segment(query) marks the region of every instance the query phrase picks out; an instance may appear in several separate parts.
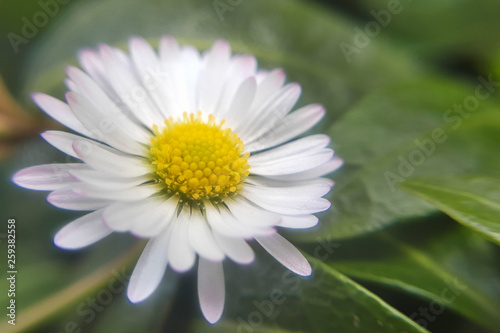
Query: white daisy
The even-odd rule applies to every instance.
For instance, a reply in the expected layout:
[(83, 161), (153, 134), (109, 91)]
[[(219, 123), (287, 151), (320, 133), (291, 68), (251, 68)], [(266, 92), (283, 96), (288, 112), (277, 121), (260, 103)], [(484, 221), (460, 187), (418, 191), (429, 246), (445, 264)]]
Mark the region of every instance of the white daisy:
[(227, 257), (238, 264), (251, 264), (255, 255), (248, 242), (254, 239), (279, 262), (298, 275), (309, 276), (312, 269), (303, 255), (277, 232), (276, 228), (311, 228), (319, 221), (313, 214), (327, 210), (331, 205), (323, 196), (330, 191), (334, 182), (322, 176), (340, 167), (342, 163), (327, 146), (330, 139), (324, 135), (313, 135), (294, 140), (315, 125), (326, 113), (322, 105), (308, 105), (290, 113), (302, 91), (297, 83), (285, 84), (285, 73), (280, 69), (258, 72), (256, 59), (250, 55), (232, 55), (227, 41), (218, 41), (202, 55), (192, 46), (179, 46), (174, 38), (166, 36), (160, 42), (158, 55), (144, 39), (132, 38), (129, 43), (130, 55), (107, 45), (100, 45), (98, 51), (84, 50), (78, 55), (83, 70), (68, 66), (66, 103), (44, 94), (34, 94), (33, 99), (47, 114), (82, 136), (59, 131), (45, 131), (41, 137), (57, 148), (82, 163), (47, 164), (26, 168), (15, 174), (12, 180), (18, 185), (29, 189), (50, 191), (48, 202), (66, 210), (92, 211), (63, 227), (55, 236), (55, 245), (67, 249), (78, 249), (98, 241), (114, 231), (129, 232), (149, 240), (132, 274), (128, 288), (128, 298), (135, 303), (146, 299), (158, 286), (168, 265), (176, 272), (186, 272), (192, 268), (198, 255), (198, 290), (201, 309), (209, 323), (218, 322), (223, 310), (225, 293), (222, 261)]

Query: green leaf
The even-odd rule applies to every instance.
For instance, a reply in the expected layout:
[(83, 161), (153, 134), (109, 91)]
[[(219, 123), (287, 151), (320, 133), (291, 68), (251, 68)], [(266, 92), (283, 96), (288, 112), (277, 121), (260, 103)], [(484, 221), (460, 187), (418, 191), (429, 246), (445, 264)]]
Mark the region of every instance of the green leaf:
[[(191, 332), (196, 333), (202, 333), (239, 332), (244, 332), (243, 326), (237, 322), (231, 321), (221, 321), (214, 325), (210, 325), (205, 321), (200, 320), (195, 322)], [(286, 329), (282, 329), (274, 327), (270, 327), (266, 325), (257, 325), (254, 327), (250, 326), (251, 331), (249, 332), (256, 333), (307, 333), (304, 331), (290, 330)]]
[[(369, 238), (342, 244), (335, 257), (341, 258), (345, 252), (352, 257), (329, 262), (329, 265), (352, 277), (389, 286), (429, 300), (428, 305), (424, 307), (432, 319), (427, 318), (416, 306), (410, 317), (427, 327), (442, 313), (448, 308), (452, 309), (473, 321), (488, 328), (495, 330), (500, 323), (497, 312), (500, 307), (500, 270), (496, 267), (495, 248), (482, 238), (470, 233), (467, 229), (448, 223), (443, 227), (436, 228), (437, 221), (432, 220), (427, 225), (420, 223), (404, 230), (406, 237), (396, 233), (386, 233), (374, 235)], [(356, 255), (352, 256), (353, 251)]]
[(425, 79), (406, 85), (395, 86), (367, 97), (332, 126), (330, 133), (336, 154), (346, 160), (342, 170), (333, 174), (336, 185), (328, 197), (332, 202), (332, 209), (321, 217), (322, 223), (311, 232), (298, 235), (299, 239), (309, 241), (317, 239), (352, 237), (381, 229), (396, 222), (401, 222), (434, 213), (436, 208), (397, 188), (400, 183), (413, 177), (435, 174), (458, 173), (478, 173), (500, 177), (500, 154), (492, 154), (500, 141), (500, 112), (490, 110), (489, 100), (479, 102), (478, 107), (469, 111), (462, 106), (462, 114), (454, 110), (454, 105), (460, 105), (474, 96), (475, 88), (435, 79)]
[[(386, 303), (377, 296), (328, 265), (316, 259), (308, 258), (314, 268), (313, 283), (305, 284), (301, 303), (315, 332), (384, 332), (388, 333), (393, 332), (428, 332), (426, 330)], [(330, 319), (325, 322), (326, 318)]]
[[(477, 60), (478, 65), (481, 65), (481, 59), (486, 60), (499, 50), (498, 44), (494, 35), (489, 32), (500, 30), (500, 23), (496, 15), (500, 10), (500, 2), (493, 0), (463, 0), (459, 2), (445, 1), (437, 3), (431, 0), (414, 1), (410, 0), (396, 1), (371, 0), (362, 2), (360, 10), (367, 21), (383, 22), (381, 35), (392, 37), (401, 45), (421, 55), (433, 57), (448, 64), (458, 60)], [(396, 4), (392, 14), (387, 12), (390, 3)], [(446, 56), (452, 54), (459, 59), (451, 59)], [(359, 24), (360, 29), (364, 30), (366, 26)]]
[(402, 188), (420, 198), (425, 200), (450, 216), (459, 222), (495, 242), (500, 245), (500, 178), (496, 178), (473, 175), (463, 175), (451, 176), (437, 176), (414, 179), (403, 183)]
[(64, 69), (68, 64), (76, 64), (75, 54), (82, 48), (96, 48), (99, 43), (106, 43), (127, 48), (126, 43), (131, 36), (140, 35), (155, 44), (162, 35), (171, 34), (183, 44), (190, 43), (202, 49), (210, 47), (216, 39), (224, 38), (229, 40), (235, 53), (252, 53), (258, 58), (260, 68), (284, 67), (289, 81), (298, 81), (304, 89), (301, 104), (312, 103), (323, 103), (329, 111), (325, 124), (336, 118), (366, 93), (384, 85), (418, 77), (422, 68), (401, 52), (381, 43), (376, 44), (349, 64), (339, 46), (343, 41), (352, 40), (355, 34), (352, 30), (353, 22), (333, 12), (327, 11), (308, 2), (280, 0), (272, 1), (244, 1), (221, 14), (212, 1), (198, 1), (150, 0), (139, 2), (132, 0), (115, 1), (111, 0), (80, 1), (67, 14), (60, 17), (31, 56), (25, 67), (23, 97), (37, 91), (54, 94), (61, 97), (64, 91), (63, 80), (66, 75)]
[[(18, 318), (23, 318), (22, 321), (18, 319), (18, 324), (13, 326), (3, 322), (0, 326), (2, 332), (25, 332), (26, 329), (35, 327), (58, 315), (60, 311), (62, 311), (68, 307), (74, 305), (90, 292), (95, 290), (104, 285), (112, 279), (115, 278), (116, 270), (129, 264), (138, 258), (138, 250), (143, 248), (141, 243), (121, 257), (103, 266), (96, 270), (91, 274), (87, 275), (61, 290), (56, 293), (52, 293), (38, 302), (26, 308), (22, 308), (22, 311), (17, 314)], [(32, 277), (37, 275), (30, 275)]]
[(216, 325), (211, 329), (209, 324), (197, 324), (198, 332), (226, 332), (223, 328), (231, 327), (228, 332), (240, 331), (245, 332), (253, 329), (257, 332), (288, 332), (292, 333), (355, 332), (428, 332), (368, 290), (318, 259), (307, 257), (313, 268), (313, 275), (304, 279), (287, 270), (283, 270), (275, 260), (261, 251), (257, 251), (257, 261), (250, 267), (232, 267), (226, 270), (227, 297), (222, 328)]

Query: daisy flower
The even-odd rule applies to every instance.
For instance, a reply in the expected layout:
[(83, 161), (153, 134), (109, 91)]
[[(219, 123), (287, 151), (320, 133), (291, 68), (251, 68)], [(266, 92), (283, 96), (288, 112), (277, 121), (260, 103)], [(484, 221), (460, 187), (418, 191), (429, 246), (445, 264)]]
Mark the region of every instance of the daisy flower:
[(47, 199), (52, 205), (64, 209), (90, 212), (63, 227), (55, 236), (54, 243), (63, 249), (78, 249), (99, 241), (114, 231), (127, 232), (149, 240), (131, 276), (127, 293), (131, 302), (140, 302), (152, 294), (159, 284), (168, 266), (180, 273), (190, 270), (197, 261), (199, 302), (203, 314), (210, 323), (218, 322), (223, 310), (225, 295), (223, 263), (226, 257), (239, 264), (249, 265), (254, 259), (254, 252), (248, 243), (254, 240), (289, 270), (303, 276), (311, 275), (311, 267), (303, 255), (277, 232), (280, 228), (311, 228), (319, 221), (313, 214), (329, 209), (331, 203), (322, 197), (330, 191), (334, 182), (322, 176), (340, 167), (342, 163), (327, 146), (330, 138), (321, 134), (295, 139), (319, 122), (326, 110), (320, 105), (309, 105), (291, 112), (301, 93), (298, 83), (285, 84), (285, 74), (280, 68), (270, 71), (258, 70), (255, 57), (248, 55), (232, 55), (229, 43), (221, 39), (202, 55), (193, 45), (179, 46), (174, 38), (167, 36), (161, 39), (158, 53), (142, 38), (132, 38), (129, 43), (130, 55), (109, 45), (100, 45), (98, 50), (83, 50), (78, 54), (82, 69), (68, 67), (66, 102), (41, 93), (32, 95), (36, 104), (50, 116), (80, 135), (59, 131), (47, 131), (41, 134), (47, 142), (68, 155), (78, 159), (78, 163), (47, 164), (30, 167), (16, 173), (12, 180), (18, 185), (29, 189), (51, 191)]

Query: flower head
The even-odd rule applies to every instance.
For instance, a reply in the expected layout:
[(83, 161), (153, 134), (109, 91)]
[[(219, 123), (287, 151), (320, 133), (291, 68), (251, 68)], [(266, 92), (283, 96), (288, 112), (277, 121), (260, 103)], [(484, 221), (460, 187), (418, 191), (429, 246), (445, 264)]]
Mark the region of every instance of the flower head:
[(313, 214), (329, 209), (330, 204), (323, 196), (329, 192), (333, 182), (322, 176), (338, 168), (342, 163), (327, 146), (330, 138), (322, 134), (295, 139), (319, 122), (325, 112), (321, 105), (309, 105), (291, 112), (301, 93), (300, 85), (294, 83), (286, 84), (283, 70), (258, 71), (255, 58), (249, 55), (232, 55), (227, 41), (218, 41), (202, 55), (192, 46), (179, 46), (173, 37), (163, 37), (160, 42), (158, 55), (143, 38), (130, 39), (130, 55), (108, 45), (101, 45), (98, 51), (84, 50), (78, 56), (83, 69), (68, 67), (66, 103), (44, 94), (34, 94), (33, 99), (47, 114), (81, 135), (58, 131), (46, 131), (41, 136), (52, 145), (81, 162), (33, 166), (20, 171), (12, 178), (17, 185), (31, 189), (51, 191), (47, 201), (60, 208), (90, 212), (63, 227), (55, 236), (55, 244), (61, 248), (76, 249), (89, 245), (116, 231), (129, 232), (149, 240), (132, 274), (128, 288), (128, 297), (133, 302), (143, 301), (156, 289), (168, 265), (178, 273), (192, 269), (198, 255), (198, 290), (201, 309), (206, 319), (213, 324), (220, 319), (224, 304), (224, 277), (222, 263), (226, 257), (239, 264), (250, 264), (254, 259), (254, 252), (248, 242), (255, 240), (282, 264), (299, 275), (310, 276), (311, 268), (304, 256), (277, 232), (277, 228), (310, 228), (319, 222)]

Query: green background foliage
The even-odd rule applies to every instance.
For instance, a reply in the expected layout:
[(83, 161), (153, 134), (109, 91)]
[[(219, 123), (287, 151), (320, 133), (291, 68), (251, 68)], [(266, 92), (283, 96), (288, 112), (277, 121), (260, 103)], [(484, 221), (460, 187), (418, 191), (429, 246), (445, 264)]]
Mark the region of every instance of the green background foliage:
[[(88, 248), (74, 252), (59, 250), (51, 243), (56, 230), (80, 214), (56, 209), (45, 202), (45, 194), (16, 188), (9, 178), (18, 169), (37, 164), (68, 161), (35, 134), (13, 139), (3, 133), (0, 139), (16, 149), (0, 154), (0, 233), (6, 234), (8, 218), (16, 218), (18, 282), (16, 295), (17, 326), (7, 325), (4, 317), (0, 323), (1, 332), (223, 332), (288, 333), (311, 332), (500, 332), (500, 252), (498, 247), (500, 230), (500, 112), (496, 81), (500, 81), (500, 44), (494, 32), (500, 29), (498, 0), (431, 1), (391, 0), (347, 1), (173, 0), (0, 1), (0, 71), (10, 93), (35, 119), (45, 119), (28, 97), (35, 90), (63, 98), (66, 65), (76, 65), (76, 51), (106, 43), (126, 49), (129, 36), (141, 35), (155, 45), (164, 33), (204, 50), (218, 38), (228, 39), (235, 53), (254, 53), (261, 68), (284, 68), (289, 81), (300, 82), (304, 92), (298, 104), (322, 103), (328, 111), (324, 121), (312, 131), (330, 134), (335, 153), (346, 161), (343, 168), (331, 176), (337, 185), (328, 196), (333, 208), (319, 215), (320, 225), (310, 230), (284, 232), (308, 257), (315, 271), (311, 277), (303, 278), (290, 274), (256, 245), (257, 261), (248, 267), (226, 262), (226, 309), (220, 322), (212, 326), (205, 322), (197, 305), (195, 272), (180, 276), (169, 270), (160, 287), (150, 299), (137, 305), (130, 304), (125, 295), (126, 281), (144, 243), (127, 234), (116, 234)], [(42, 12), (49, 18), (28, 38), (25, 25)], [(0, 302), (7, 305), (7, 282), (0, 280)], [(0, 238), (1, 253), (7, 253), (5, 238)]]

